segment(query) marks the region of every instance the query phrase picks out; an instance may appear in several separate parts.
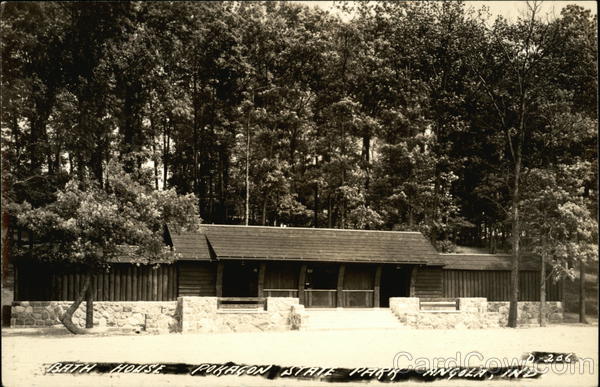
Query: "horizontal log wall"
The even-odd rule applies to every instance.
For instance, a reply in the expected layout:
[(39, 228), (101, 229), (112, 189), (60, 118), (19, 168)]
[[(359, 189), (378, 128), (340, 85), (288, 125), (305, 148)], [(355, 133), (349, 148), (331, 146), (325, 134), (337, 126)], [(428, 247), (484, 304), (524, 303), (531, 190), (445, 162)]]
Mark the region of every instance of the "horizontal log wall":
[(300, 267), (300, 263), (288, 262), (283, 263), (279, 262), (267, 262), (266, 265), (264, 284), (264, 289), (298, 289), (298, 284)]
[[(109, 272), (96, 274), (93, 279), (95, 300), (100, 301), (164, 301), (177, 300), (177, 272), (175, 264), (163, 265), (155, 269), (150, 266), (138, 266), (130, 264), (113, 264)], [(25, 264), (19, 266), (17, 277), (17, 290), (16, 301), (73, 301), (84, 284), (85, 274), (75, 268), (57, 270), (55, 266), (40, 264)]]
[(179, 281), (178, 284), (179, 296), (216, 296), (216, 263), (202, 262), (178, 262)]
[[(510, 271), (502, 271), (484, 270), (480, 271), (470, 270), (443, 270), (443, 297), (451, 298), (460, 297), (485, 297), (490, 301), (508, 301), (510, 298)], [(522, 271), (520, 274), (520, 301), (539, 301), (539, 290), (540, 276), (539, 272), (533, 271)], [(549, 280), (547, 283), (547, 294), (546, 299), (549, 301), (560, 301), (560, 286)]]
[(347, 264), (344, 275), (343, 284), (343, 289), (348, 290), (374, 290), (375, 269), (376, 267), (372, 265), (358, 264)]
[(419, 267), (416, 271), (416, 277), (414, 281), (414, 296), (421, 298), (437, 298), (442, 297), (442, 269), (439, 267)]

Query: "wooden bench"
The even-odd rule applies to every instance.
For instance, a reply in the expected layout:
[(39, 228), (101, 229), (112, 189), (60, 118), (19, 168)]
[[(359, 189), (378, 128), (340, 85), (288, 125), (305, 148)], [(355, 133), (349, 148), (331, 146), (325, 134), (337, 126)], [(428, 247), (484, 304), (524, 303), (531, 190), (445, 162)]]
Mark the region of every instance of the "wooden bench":
[(266, 310), (267, 308), (266, 298), (262, 297), (219, 297), (217, 300), (217, 309), (238, 310), (242, 309), (259, 310)]
[(460, 306), (459, 299), (444, 299), (438, 298), (440, 299), (419, 299), (419, 310), (450, 311), (456, 311), (460, 310)]

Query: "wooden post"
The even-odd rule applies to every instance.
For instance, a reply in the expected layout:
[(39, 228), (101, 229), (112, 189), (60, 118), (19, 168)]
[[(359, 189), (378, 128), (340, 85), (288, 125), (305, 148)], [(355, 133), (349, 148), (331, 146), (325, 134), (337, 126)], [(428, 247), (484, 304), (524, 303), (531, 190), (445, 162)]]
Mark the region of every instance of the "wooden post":
[[(14, 278), (13, 287), (13, 296), (15, 301), (20, 301), (20, 292), (19, 290), (20, 282), (18, 266), (19, 265), (13, 264), (13, 274)], [(19, 243), (20, 241), (20, 237), (21, 235), (19, 230), (19, 232)]]
[(52, 299), (57, 301), (60, 300), (60, 276), (58, 271), (54, 271), (52, 275)]
[(266, 263), (260, 263), (259, 267), (258, 276), (258, 289), (257, 293), (258, 297), (264, 297), (264, 282), (266, 270)]
[(346, 264), (340, 264), (338, 273), (337, 288), (337, 307), (342, 307), (344, 306), (343, 293), (343, 287)]
[(172, 280), (172, 294), (174, 300), (178, 297), (179, 287), (179, 275), (178, 266), (174, 265), (171, 272)]
[(415, 297), (416, 295), (415, 287), (416, 283), (416, 277), (418, 272), (418, 268), (416, 265), (412, 267), (410, 281), (409, 296), (411, 297)]
[(379, 307), (381, 306), (380, 297), (380, 289), (381, 279), (382, 269), (382, 265), (378, 265), (376, 268), (374, 282), (374, 290), (373, 303), (373, 307)]
[[(60, 300), (64, 301), (68, 300), (68, 277), (66, 271), (67, 270), (63, 270), (61, 274), (61, 295)], [(16, 297), (16, 292), (15, 294), (15, 299), (19, 300)], [(17, 277), (15, 272), (15, 281)], [(18, 287), (15, 287), (15, 292), (17, 288)], [(15, 268), (16, 270), (16, 265)]]
[(109, 301), (110, 299), (110, 273), (105, 272), (102, 274), (103, 284), (103, 291), (104, 295), (103, 297), (103, 301)]
[(133, 278), (133, 269), (132, 265), (128, 265), (127, 267), (126, 278), (126, 300), (129, 301), (133, 301), (133, 294), (132, 290)]
[(74, 286), (72, 300), (76, 300), (77, 299), (77, 295), (80, 293), (81, 289), (80, 280), (80, 276), (79, 271), (78, 271), (74, 273)]
[(299, 303), (304, 305), (305, 299), (305, 295), (304, 290), (305, 286), (306, 274), (307, 266), (306, 264), (302, 264), (300, 268), (298, 284), (298, 291)]
[(218, 297), (222, 297), (223, 295), (223, 278), (224, 264), (223, 262), (219, 262), (217, 266), (216, 279), (216, 296)]
[(170, 267), (168, 266), (163, 266), (161, 267), (162, 279), (162, 299), (160, 300), (169, 300), (168, 294), (169, 292), (169, 284), (170, 286), (169, 277), (169, 271)]
[(138, 301), (139, 299), (140, 301), (138, 279), (139, 281), (140, 272), (139, 268), (137, 265), (133, 265), (132, 284), (133, 297), (133, 301)]
[(158, 269), (152, 269), (152, 301), (158, 301)]

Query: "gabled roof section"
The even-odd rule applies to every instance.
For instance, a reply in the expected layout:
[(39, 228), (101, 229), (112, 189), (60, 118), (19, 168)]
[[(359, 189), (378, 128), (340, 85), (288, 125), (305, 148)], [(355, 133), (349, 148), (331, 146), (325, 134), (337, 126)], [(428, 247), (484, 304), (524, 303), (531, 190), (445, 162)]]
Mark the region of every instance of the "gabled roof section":
[(178, 260), (188, 260), (211, 261), (211, 251), (206, 237), (203, 233), (197, 232), (176, 232), (173, 228), (169, 227), (169, 232), (175, 253), (180, 254)]
[[(512, 264), (512, 256), (508, 254), (440, 254), (440, 258), (445, 264), (444, 269), (455, 270), (511, 270)], [(539, 270), (539, 264), (534, 258), (523, 256), (520, 263), (520, 270)]]
[(275, 227), (215, 225), (200, 225), (200, 232), (190, 233), (171, 234), (175, 251), (182, 254), (182, 260), (209, 260), (213, 251), (216, 259), (280, 260), (301, 261), (385, 263), (410, 263), (432, 265), (440, 265), (439, 255), (426, 238), (420, 232), (402, 232), (378, 231)]

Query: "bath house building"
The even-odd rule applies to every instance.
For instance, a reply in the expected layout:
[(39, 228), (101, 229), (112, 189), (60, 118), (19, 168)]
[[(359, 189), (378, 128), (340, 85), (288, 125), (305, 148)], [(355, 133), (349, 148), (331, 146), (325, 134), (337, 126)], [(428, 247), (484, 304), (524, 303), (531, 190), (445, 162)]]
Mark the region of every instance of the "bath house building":
[[(194, 296), (214, 297), (252, 303), (271, 297), (296, 297), (305, 308), (388, 308), (390, 298), (409, 297), (425, 300), (440, 299), (448, 300), (469, 297), (485, 297), (489, 301), (509, 301), (511, 256), (499, 254), (439, 254), (420, 232), (407, 232), (221, 225), (202, 225), (199, 231), (179, 233), (172, 229), (167, 230), (165, 240), (179, 255), (176, 263), (160, 265), (157, 269), (132, 264), (124, 260), (114, 263), (110, 272), (96, 275), (94, 281), (95, 301), (173, 301), (179, 297)], [(83, 275), (74, 268), (24, 260), (14, 263), (14, 301), (74, 301), (75, 291), (83, 282)], [(520, 275), (520, 301), (539, 301), (539, 263), (523, 258)], [(561, 299), (560, 286), (548, 281), (547, 299), (552, 302)]]

